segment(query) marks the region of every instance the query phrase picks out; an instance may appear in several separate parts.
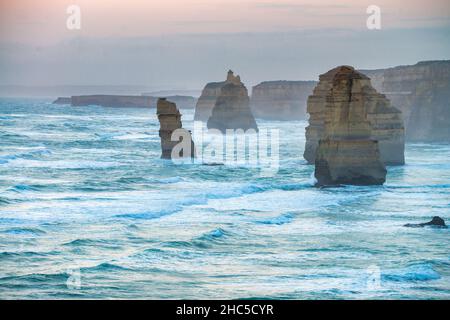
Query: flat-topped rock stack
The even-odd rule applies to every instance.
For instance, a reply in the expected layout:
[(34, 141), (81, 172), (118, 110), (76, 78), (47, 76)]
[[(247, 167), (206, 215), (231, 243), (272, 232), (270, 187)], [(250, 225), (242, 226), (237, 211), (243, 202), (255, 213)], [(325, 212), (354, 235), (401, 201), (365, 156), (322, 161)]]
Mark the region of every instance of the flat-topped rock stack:
[[(369, 78), (359, 73), (358, 80), (361, 86), (367, 118), (370, 124), (371, 130), (371, 139), (378, 141), (381, 159), (385, 165), (403, 165), (405, 161), (404, 155), (405, 135), (404, 125), (401, 111), (391, 105), (386, 96), (377, 92), (372, 86)], [(306, 129), (306, 143), (304, 157), (310, 165), (316, 162), (316, 152), (319, 141), (324, 136), (325, 106), (331, 90), (333, 90), (334, 73), (332, 71), (320, 76), (320, 81), (314, 90), (313, 94), (308, 99), (308, 105), (307, 110), (310, 115), (309, 121), (309, 125)]]
[(386, 170), (380, 156), (378, 142), (372, 138), (372, 126), (368, 119), (368, 104), (371, 92), (367, 88), (370, 84), (370, 78), (356, 71), (352, 67), (342, 66), (332, 70), (321, 76), (317, 91), (315, 90), (314, 94), (322, 93), (318, 99), (312, 99), (317, 105), (320, 101), (323, 119), (323, 129), (318, 144), (315, 160), (315, 177), (317, 181), (316, 186), (323, 186), (344, 184), (357, 185), (379, 185), (385, 182)]
[(272, 120), (282, 120), (287, 121), (298, 120), (302, 120), (306, 119), (306, 104), (308, 96), (312, 94), (313, 90), (317, 83), (314, 81), (265, 81), (253, 87), (252, 94), (250, 101), (250, 105), (254, 116), (257, 118)]
[[(163, 159), (172, 159), (172, 152), (175, 146), (182, 141), (173, 141), (171, 140), (173, 132), (178, 129), (182, 129), (181, 115), (175, 103), (168, 101), (164, 98), (159, 98), (157, 104), (157, 114), (160, 124), (159, 137), (160, 135), (161, 141), (162, 154), (161, 157)], [(181, 153), (176, 156), (179, 157), (189, 157), (191, 158), (195, 156), (194, 144), (191, 138), (190, 132), (185, 129), (185, 135), (191, 139), (190, 144), (190, 150), (183, 149)]]
[(228, 129), (241, 129), (245, 130), (252, 129), (259, 130), (250, 108), (248, 92), (246, 87), (241, 81), (239, 76), (234, 76), (233, 72), (230, 69), (225, 83), (221, 88), (210, 117), (208, 120), (207, 125), (208, 129), (218, 129), (224, 133)]

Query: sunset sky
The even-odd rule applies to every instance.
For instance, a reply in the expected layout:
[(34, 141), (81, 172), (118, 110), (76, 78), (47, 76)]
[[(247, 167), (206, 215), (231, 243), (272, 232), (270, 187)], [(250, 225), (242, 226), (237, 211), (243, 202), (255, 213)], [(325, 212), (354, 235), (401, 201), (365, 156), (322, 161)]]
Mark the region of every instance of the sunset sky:
[[(0, 84), (52, 85), (51, 84), (144, 84), (159, 87), (197, 88), (207, 81), (220, 80), (228, 68), (233, 68), (252, 84), (258, 81), (276, 79), (316, 79), (318, 74), (338, 64), (351, 64), (361, 68), (375, 68), (414, 63), (420, 60), (450, 59), (450, 2), (446, 0), (386, 0), (368, 1), (354, 0), (340, 1), (318, 0), (313, 1), (221, 0), (167, 0), (163, 1), (141, 0), (16, 0), (12, 1), (0, 0)], [(382, 9), (382, 30), (368, 30), (366, 26), (366, 8), (373, 3)], [(67, 30), (66, 25), (66, 9), (71, 3), (81, 7), (81, 30)]]

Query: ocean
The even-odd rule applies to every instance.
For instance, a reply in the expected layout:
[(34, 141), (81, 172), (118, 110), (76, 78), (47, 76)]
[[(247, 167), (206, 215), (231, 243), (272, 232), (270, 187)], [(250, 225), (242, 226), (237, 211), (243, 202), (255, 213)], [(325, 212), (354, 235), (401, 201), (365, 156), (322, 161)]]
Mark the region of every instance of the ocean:
[[(440, 216), (450, 223), (450, 144), (406, 144), (406, 166), (389, 167), (386, 183), (382, 186), (358, 187), (353, 186), (319, 189), (313, 186), (312, 175), (315, 167), (307, 165), (303, 158), (305, 121), (258, 121), (259, 128), (280, 129), (279, 172), (272, 176), (260, 176), (255, 166), (210, 166), (199, 163), (181, 165), (160, 159), (159, 124), (154, 109), (129, 109), (52, 105), (50, 99), (4, 99), (0, 100), (0, 299), (347, 299), (450, 299), (450, 254), (449, 229), (407, 228), (403, 224), (429, 221), (434, 216)], [(193, 128), (193, 110), (182, 110), (184, 128)]]

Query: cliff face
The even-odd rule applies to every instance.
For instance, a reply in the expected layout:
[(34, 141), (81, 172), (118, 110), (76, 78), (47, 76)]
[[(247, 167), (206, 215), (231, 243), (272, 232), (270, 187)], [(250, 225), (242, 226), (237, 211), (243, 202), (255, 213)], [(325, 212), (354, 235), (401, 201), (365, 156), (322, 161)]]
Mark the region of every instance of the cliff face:
[(317, 82), (313, 81), (266, 81), (268, 82), (263, 82), (253, 87), (250, 105), (253, 113), (256, 118), (275, 120), (302, 120), (306, 118), (306, 102), (309, 95), (312, 94), (314, 88)]
[[(174, 148), (180, 141), (173, 141), (171, 140), (173, 132), (178, 129), (182, 129), (181, 115), (175, 103), (170, 102), (163, 98), (159, 98), (157, 104), (157, 114), (160, 124), (159, 135), (161, 139), (162, 159), (172, 159), (172, 152)], [(194, 157), (194, 144), (192, 141), (190, 133), (186, 130), (186, 136), (189, 136), (190, 141), (188, 143), (188, 147), (190, 144), (190, 150), (181, 150), (184, 151), (176, 156), (182, 157)]]
[(208, 129), (217, 129), (225, 133), (226, 129), (241, 129), (245, 130), (252, 129), (258, 130), (257, 125), (250, 108), (249, 103), (248, 91), (241, 81), (239, 76), (235, 77), (231, 71), (229, 71), (226, 83), (221, 88), (210, 117), (208, 120), (207, 125)]
[[(370, 79), (366, 77), (358, 82), (361, 86), (361, 98), (365, 108), (366, 119), (370, 125), (371, 139), (378, 141), (378, 146), (382, 160), (385, 165), (401, 165), (405, 163), (404, 154), (404, 126), (401, 111), (391, 105), (385, 96), (377, 92), (371, 85)], [(331, 72), (327, 74), (320, 76), (320, 81), (314, 90), (313, 94), (308, 99), (308, 105), (307, 110), (310, 115), (309, 121), (309, 125), (306, 129), (306, 143), (304, 157), (311, 164), (316, 162), (316, 151), (320, 140), (325, 136), (325, 106), (330, 98), (330, 91), (335, 90), (333, 87), (333, 78)]]
[(225, 84), (227, 82), (218, 82), (208, 83), (203, 90), (201, 95), (198, 100), (195, 109), (194, 120), (199, 121), (207, 122), (207, 121), (211, 115), (212, 111), (214, 107), (218, 96), (220, 95), (221, 89)]
[(330, 87), (321, 98), (321, 109), (323, 113), (323, 132), (318, 144), (315, 162), (315, 175), (318, 186), (343, 184), (362, 185), (376, 185), (385, 183), (386, 170), (381, 160), (377, 141), (372, 139), (372, 128), (367, 116), (368, 110), (367, 103), (370, 99), (367, 92), (370, 85), (370, 79), (348, 66), (340, 66), (320, 76), (319, 91), (325, 88)]
[(362, 70), (362, 72), (372, 78), (374, 87), (381, 92), (384, 93), (391, 102), (402, 111), (404, 117), (406, 130), (406, 141), (417, 142), (450, 142), (450, 60), (444, 61), (430, 61), (420, 62), (415, 65), (376, 70)]

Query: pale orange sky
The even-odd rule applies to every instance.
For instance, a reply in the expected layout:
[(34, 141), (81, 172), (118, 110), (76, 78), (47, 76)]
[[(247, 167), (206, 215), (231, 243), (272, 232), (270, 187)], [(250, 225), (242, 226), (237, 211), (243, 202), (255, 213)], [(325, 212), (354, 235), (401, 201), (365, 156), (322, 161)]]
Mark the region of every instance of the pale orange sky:
[[(416, 28), (448, 25), (450, 18), (450, 0), (369, 0), (345, 0), (341, 1), (319, 0), (168, 0), (161, 1), (150, 0), (0, 0), (0, 40), (23, 42), (38, 42), (42, 44), (57, 42), (71, 36), (110, 37), (133, 37), (193, 33), (221, 33), (294, 31), (306, 29), (360, 29), (365, 28), (367, 5), (375, 4), (382, 8), (382, 27), (387, 29), (392, 28)], [(82, 29), (76, 32), (67, 30), (65, 24), (67, 18), (66, 9), (71, 4), (80, 5), (82, 13)]]
[[(316, 80), (318, 75), (338, 65), (347, 64), (363, 69), (382, 68), (403, 64), (414, 64), (422, 60), (450, 59), (450, 0), (444, 0), (244, 0), (0, 0), (0, 84), (42, 85), (71, 84), (107, 85), (140, 84), (157, 88), (201, 88), (205, 82), (221, 80), (228, 69), (234, 69), (249, 85), (268, 80)], [(367, 7), (373, 4), (381, 8), (382, 31), (366, 29)], [(77, 4), (81, 9), (81, 30), (71, 31), (66, 28), (67, 6)]]

